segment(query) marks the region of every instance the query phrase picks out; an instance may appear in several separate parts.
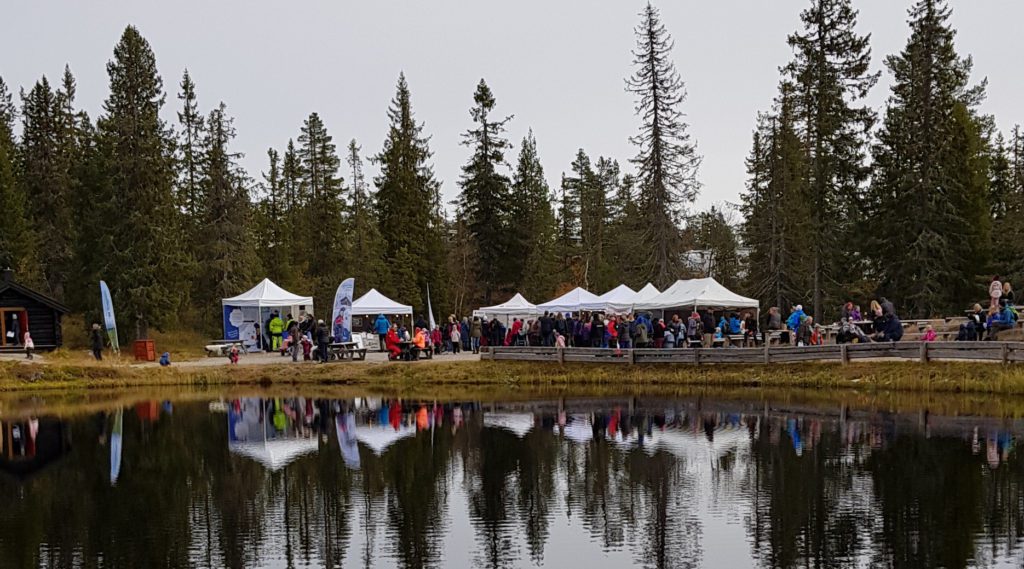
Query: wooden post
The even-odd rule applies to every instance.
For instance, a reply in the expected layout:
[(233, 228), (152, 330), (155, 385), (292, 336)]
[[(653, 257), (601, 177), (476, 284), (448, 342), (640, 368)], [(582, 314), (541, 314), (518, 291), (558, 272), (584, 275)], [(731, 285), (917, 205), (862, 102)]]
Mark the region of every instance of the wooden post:
[(766, 366), (771, 363), (770, 358), (770, 341), (765, 341), (763, 347), (764, 352), (763, 357), (763, 362)]
[(921, 342), (919, 349), (919, 357), (920, 363), (928, 363), (928, 342)]
[(694, 358), (695, 362), (694, 360), (695, 365), (700, 365), (700, 354), (702, 350), (702, 348), (695, 348), (694, 351), (695, 356)]
[(630, 349), (629, 352), (629, 365), (635, 365), (636, 362), (635, 351), (634, 349)]
[(841, 357), (841, 361), (843, 365), (848, 365), (850, 362), (849, 352), (848, 349), (848, 344), (840, 344)]
[(564, 355), (565, 349), (563, 348), (558, 348), (557, 352), (558, 354), (558, 360), (559, 364), (564, 364), (565, 362)]
[(1002, 342), (1001, 349), (1001, 360), (1003, 364), (1007, 364), (1009, 362), (1008, 357), (1009, 354), (1008, 345), (1006, 342)]

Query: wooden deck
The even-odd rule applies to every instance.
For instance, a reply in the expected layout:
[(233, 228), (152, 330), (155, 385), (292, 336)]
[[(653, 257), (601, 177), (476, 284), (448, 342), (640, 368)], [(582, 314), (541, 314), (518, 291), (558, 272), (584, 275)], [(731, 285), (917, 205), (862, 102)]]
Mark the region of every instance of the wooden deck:
[(938, 361), (982, 361), (1000, 363), (1013, 363), (1024, 362), (1024, 342), (900, 342), (830, 345), (798, 347), (790, 346), (767, 346), (755, 348), (730, 348), (624, 349), (528, 347), (487, 347), (481, 349), (481, 360), (550, 362), (557, 363), (576, 362), (631, 365), (642, 364), (689, 364), (694, 365), (717, 364), (784, 364), (811, 361), (849, 363), (856, 360), (873, 359), (892, 359), (921, 362)]

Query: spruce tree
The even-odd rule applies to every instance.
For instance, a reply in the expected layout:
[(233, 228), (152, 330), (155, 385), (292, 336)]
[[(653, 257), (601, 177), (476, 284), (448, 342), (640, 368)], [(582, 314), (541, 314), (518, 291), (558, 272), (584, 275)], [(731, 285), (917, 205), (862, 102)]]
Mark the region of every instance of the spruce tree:
[(229, 149), (235, 135), (232, 119), (226, 114), (226, 106), (222, 103), (209, 114), (201, 143), (202, 159), (199, 165), (199, 191), (203, 198), (196, 208), (200, 230), (196, 234), (196, 255), (199, 267), (194, 296), (206, 316), (203, 320), (209, 329), (216, 329), (221, 320), (219, 309), (220, 299), (230, 297), (249, 286), (255, 280), (259, 263), (250, 229), (252, 210), (247, 177), (237, 162), (242, 155)]
[(683, 250), (680, 225), (685, 206), (693, 202), (699, 190), (697, 175), (700, 160), (680, 108), (686, 97), (684, 85), (671, 58), (672, 41), (660, 18), (658, 10), (648, 3), (641, 15), (642, 21), (636, 29), (637, 47), (633, 53), (635, 72), (627, 82), (627, 90), (636, 96), (636, 113), (641, 119), (641, 132), (630, 140), (639, 148), (633, 161), (637, 170), (641, 215), (644, 231), (636, 254), (642, 255), (647, 279), (662, 287), (674, 282), (683, 270)]
[(147, 338), (150, 325), (159, 327), (171, 321), (182, 295), (183, 286), (182, 277), (186, 261), (181, 244), (182, 225), (174, 194), (175, 174), (171, 133), (159, 114), (166, 99), (155, 58), (149, 44), (133, 26), (128, 26), (114, 50), (114, 58), (107, 65), (110, 82), (110, 92), (98, 123), (99, 137), (103, 155), (103, 174), (109, 186), (111, 216), (95, 220), (108, 228), (110, 238), (95, 246), (105, 248), (98, 256), (106, 261), (102, 275), (110, 285), (116, 306), (137, 338)]
[(987, 186), (983, 157), (987, 152), (981, 136), (985, 120), (976, 110), (984, 95), (984, 83), (970, 87), (971, 59), (958, 56), (954, 44), (955, 31), (948, 25), (951, 11), (945, 0), (920, 0), (910, 10), (911, 36), (902, 53), (887, 58), (887, 66), (894, 79), (884, 122), (874, 149), (874, 173), (871, 189), (872, 225), (885, 230), (873, 233), (872, 248), (881, 279), (881, 293), (902, 300), (907, 315), (928, 316), (956, 311), (985, 295), (983, 271), (989, 237), (989, 214), (986, 202)]
[(509, 259), (514, 287), (528, 298), (538, 302), (552, 297), (558, 285), (558, 262), (556, 250), (556, 223), (551, 205), (552, 198), (538, 154), (536, 140), (531, 129), (522, 142), (512, 184), (509, 215), (512, 225), (509, 235), (512, 251), (518, 252)]
[(73, 78), (68, 81), (68, 93), (53, 90), (44, 76), (33, 87), (27, 95), (23, 94), (22, 123), (22, 140), (20, 156), (23, 193), (28, 198), (27, 207), (36, 238), (38, 257), (48, 293), (63, 299), (66, 279), (71, 270), (72, 254), (74, 239), (71, 203), (74, 185), (73, 181), (76, 139), (74, 132), (74, 112), (64, 112), (73, 104), (74, 90)]
[[(423, 134), (424, 125), (416, 121), (411, 104), (411, 94), (404, 75), (400, 74), (396, 88), (396, 93), (387, 112), (389, 123), (388, 133), (381, 150), (373, 159), (381, 171), (374, 181), (377, 188), (376, 201), (380, 235), (384, 238), (384, 255), (391, 273), (385, 293), (393, 294), (398, 301), (418, 306), (426, 306), (426, 287), (431, 286), (432, 300), (436, 301), (444, 279), (443, 216), (441, 211), (440, 186), (434, 175), (428, 136)], [(399, 250), (404, 248), (411, 265), (404, 266), (396, 261)], [(401, 296), (413, 290), (419, 291), (409, 298)]]
[(375, 212), (374, 197), (370, 192), (365, 179), (361, 148), (353, 138), (348, 145), (346, 161), (350, 172), (350, 200), (348, 217), (350, 221), (349, 230), (354, 262), (350, 265), (350, 276), (354, 277), (360, 290), (381, 286), (386, 276), (386, 268), (383, 257), (385, 249)]
[(796, 57), (783, 71), (793, 85), (801, 136), (807, 153), (809, 222), (815, 238), (805, 244), (806, 253), (811, 259), (813, 316), (820, 321), (826, 304), (838, 306), (863, 271), (863, 264), (851, 244), (860, 242), (862, 195), (869, 171), (866, 161), (870, 130), (875, 120), (874, 111), (863, 102), (880, 75), (870, 71), (871, 54), (868, 36), (858, 35), (855, 31), (858, 13), (852, 6), (851, 0), (811, 0), (811, 6), (802, 12), (803, 31), (790, 36), (788, 42)]
[(563, 173), (561, 178), (558, 217), (558, 225), (556, 253), (561, 265), (560, 276), (557, 291), (566, 292), (571, 289), (584, 284), (585, 272), (581, 268), (585, 266), (581, 261), (582, 257), (580, 242), (580, 214), (576, 187), (580, 180), (576, 177), (568, 177)]
[(183, 73), (178, 98), (183, 106), (177, 113), (180, 128), (177, 146), (178, 170), (179, 174), (177, 188), (179, 203), (194, 229), (199, 229), (201, 221), (200, 211), (204, 200), (201, 191), (201, 169), (204, 159), (202, 154), (205, 135), (204, 130), (204, 118), (198, 109), (197, 97), (194, 83), (187, 69)]
[(267, 152), (268, 160), (268, 170), (262, 173), (262, 182), (257, 186), (260, 195), (255, 207), (254, 222), (260, 260), (268, 278), (280, 283), (282, 275), (278, 272), (282, 263), (288, 259), (282, 240), (286, 229), (283, 223), (284, 217), (282, 209), (283, 204), (280, 155), (276, 149), (269, 148)]
[(481, 79), (474, 94), (474, 105), (470, 113), (475, 126), (463, 134), (463, 144), (473, 149), (470, 159), (462, 169), (460, 204), (475, 251), (475, 277), (483, 291), (480, 299), (484, 305), (491, 305), (495, 293), (501, 291), (511, 278), (508, 260), (510, 254), (507, 236), (507, 211), (509, 203), (510, 181), (500, 170), (505, 164), (504, 153), (511, 146), (502, 135), (511, 116), (500, 119), (491, 118), (497, 101), (485, 81)]
[(0, 210), (3, 216), (3, 228), (0, 232), (0, 268), (10, 268), (14, 270), (19, 281), (35, 285), (41, 278), (34, 253), (34, 242), (26, 211), (25, 195), (17, 180), (17, 148), (14, 136), (14, 126), (16, 118), (16, 108), (13, 103), (11, 94), (5, 82), (0, 77)]
[(314, 292), (315, 304), (321, 307), (332, 307), (335, 290), (344, 277), (347, 258), (345, 252), (346, 221), (345, 217), (346, 205), (343, 182), (339, 172), (340, 162), (335, 145), (319, 115), (314, 112), (305, 121), (298, 139), (299, 145), (297, 152), (299, 163), (299, 202), (304, 209), (305, 223), (297, 227), (308, 228), (312, 233), (307, 251), (309, 257), (307, 275)]
[(779, 99), (772, 113), (759, 115), (751, 152), (747, 161), (748, 181), (741, 208), (744, 218), (741, 233), (743, 242), (748, 251), (745, 289), (765, 305), (783, 308), (801, 302), (812, 289), (809, 277), (813, 269), (806, 254), (808, 240), (813, 239), (808, 220), (806, 152), (797, 131), (791, 85), (783, 83)]
[(992, 221), (991, 248), (994, 271), (1012, 282), (1019, 282), (1024, 275), (1024, 246), (1019, 239), (1024, 227), (1024, 191), (1014, 167), (1013, 140), (1009, 147), (1000, 133), (991, 147), (991, 153), (988, 161), (989, 199), (989, 210)]

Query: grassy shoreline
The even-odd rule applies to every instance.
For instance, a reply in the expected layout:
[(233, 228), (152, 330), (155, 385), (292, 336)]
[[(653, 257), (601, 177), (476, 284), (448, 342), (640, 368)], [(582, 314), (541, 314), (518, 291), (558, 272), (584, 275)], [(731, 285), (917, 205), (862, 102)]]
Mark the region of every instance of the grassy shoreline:
[(628, 367), (587, 364), (554, 364), (527, 362), (462, 361), (458, 362), (421, 362), (414, 364), (391, 364), (283, 365), (155, 368), (114, 364), (51, 363), (42, 366), (0, 361), (0, 392), (92, 389), (155, 386), (203, 387), (214, 386), (341, 386), (417, 392), (455, 388), (498, 387), (509, 390), (532, 388), (646, 389), (672, 387), (719, 387), (844, 389), (1018, 395), (1024, 395), (1024, 366), (943, 362), (923, 364), (907, 362), (867, 362), (843, 366), (829, 363), (808, 363), (766, 366), (743, 366), (641, 365)]
[(585, 364), (556, 365), (527, 362), (452, 361), (409, 364), (289, 365), (154, 368), (116, 364), (84, 364), (58, 363), (30, 365), (0, 362), (0, 415), (51, 412), (66, 414), (129, 405), (145, 399), (200, 400), (245, 396), (294, 396), (345, 398), (373, 395), (442, 400), (449, 399), (486, 401), (503, 400), (610, 398), (635, 397), (677, 399), (696, 397), (769, 402), (773, 405), (848, 406), (852, 408), (896, 410), (926, 409), (938, 414), (1024, 417), (1024, 367), (988, 364), (881, 362), (847, 365), (816, 363), (769, 366), (709, 366), (665, 365), (628, 367)]

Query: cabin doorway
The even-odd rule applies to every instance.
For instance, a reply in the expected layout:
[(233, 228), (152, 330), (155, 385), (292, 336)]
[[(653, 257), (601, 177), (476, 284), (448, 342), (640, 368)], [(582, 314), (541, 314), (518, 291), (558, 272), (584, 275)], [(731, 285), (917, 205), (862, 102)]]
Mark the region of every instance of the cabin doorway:
[(23, 308), (19, 307), (14, 307), (10, 308), (0, 308), (0, 347), (17, 346), (21, 345), (23, 337), (28, 325), (27, 311)]

